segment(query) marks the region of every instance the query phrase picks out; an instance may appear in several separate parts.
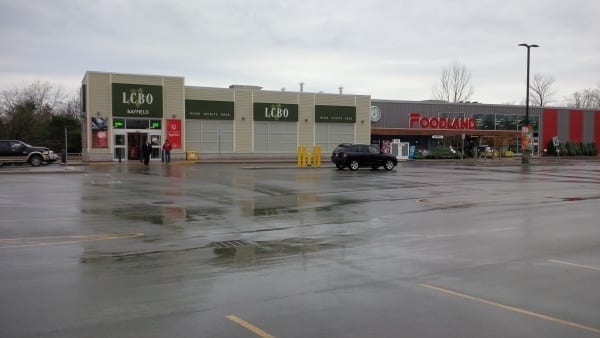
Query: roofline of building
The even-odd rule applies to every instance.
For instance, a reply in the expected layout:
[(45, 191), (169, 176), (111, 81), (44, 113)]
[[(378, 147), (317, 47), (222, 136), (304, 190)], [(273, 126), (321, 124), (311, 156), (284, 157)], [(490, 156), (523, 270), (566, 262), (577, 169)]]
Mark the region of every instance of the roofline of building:
[(511, 137), (520, 135), (521, 131), (509, 130), (493, 130), (471, 129), (432, 129), (410, 128), (371, 128), (371, 135), (377, 135), (390, 136), (399, 135), (397, 136), (407, 135), (416, 136), (421, 135), (425, 136), (432, 135), (455, 136), (459, 136), (463, 134), (467, 136), (479, 136), (483, 135), (488, 136), (499, 136), (497, 137), (507, 136)]
[(115, 72), (99, 71), (89, 70), (85, 72), (84, 78), (87, 74), (91, 73), (96, 74), (106, 74), (130, 76), (137, 76), (156, 77), (173, 78), (177, 78), (184, 79), (184, 83), (185, 81), (185, 77), (183, 76), (164, 75), (152, 74), (139, 74), (133, 73)]
[[(518, 108), (520, 107), (525, 109), (525, 105), (496, 104), (476, 102), (468, 102), (456, 103), (444, 101), (436, 100), (423, 100), (419, 101), (405, 100), (381, 99), (372, 98), (371, 100), (373, 104), (378, 102), (385, 103), (400, 103), (423, 104), (438, 105), (461, 106), (466, 106), (464, 105), (473, 106), (502, 107)], [(529, 109), (554, 109), (569, 110), (592, 111), (600, 111), (600, 109), (578, 108), (573, 107), (557, 106), (531, 106), (530, 104)]]

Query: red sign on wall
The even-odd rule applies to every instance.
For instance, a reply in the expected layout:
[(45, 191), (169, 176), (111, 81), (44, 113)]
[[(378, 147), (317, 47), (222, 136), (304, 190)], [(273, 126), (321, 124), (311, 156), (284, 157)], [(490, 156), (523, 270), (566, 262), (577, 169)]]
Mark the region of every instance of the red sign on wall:
[(475, 129), (477, 125), (475, 119), (471, 118), (459, 118), (437, 117), (423, 117), (418, 113), (410, 113), (409, 118), (409, 127), (413, 129), (415, 125), (423, 129)]
[(172, 145), (173, 148), (182, 149), (181, 134), (181, 119), (166, 119), (166, 137)]

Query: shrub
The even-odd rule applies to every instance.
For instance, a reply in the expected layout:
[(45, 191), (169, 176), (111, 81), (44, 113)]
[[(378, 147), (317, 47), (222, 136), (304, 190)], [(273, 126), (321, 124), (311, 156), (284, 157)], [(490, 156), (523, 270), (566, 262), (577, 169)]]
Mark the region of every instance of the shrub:
[(590, 148), (590, 155), (592, 156), (596, 156), (598, 155), (598, 151), (597, 146), (595, 142), (593, 142), (588, 144)]

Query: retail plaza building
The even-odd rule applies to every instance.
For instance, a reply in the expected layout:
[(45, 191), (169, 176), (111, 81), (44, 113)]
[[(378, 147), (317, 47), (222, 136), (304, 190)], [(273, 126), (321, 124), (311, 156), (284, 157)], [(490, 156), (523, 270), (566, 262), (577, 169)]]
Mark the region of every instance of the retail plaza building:
[[(335, 94), (263, 90), (259, 86), (236, 85), (225, 88), (186, 86), (182, 77), (126, 74), (88, 71), (82, 81), (82, 109), (87, 119), (83, 125), (83, 156), (86, 161), (126, 161), (139, 160), (141, 144), (148, 140), (154, 145), (153, 160), (160, 160), (160, 146), (167, 139), (173, 144), (172, 159), (184, 159), (195, 153), (206, 159), (244, 159), (295, 158), (299, 146), (311, 147), (319, 146), (324, 157), (328, 156), (338, 143), (379, 143), (383, 149), (390, 149), (389, 144), (400, 143), (412, 146), (418, 152), (427, 152), (436, 147), (486, 146), (519, 152), (526, 107), (472, 103), (451, 103), (427, 101), (402, 101), (373, 99), (367, 95)], [(531, 107), (528, 115), (534, 154), (541, 155), (546, 145), (555, 137), (563, 141), (600, 144), (600, 111)]]

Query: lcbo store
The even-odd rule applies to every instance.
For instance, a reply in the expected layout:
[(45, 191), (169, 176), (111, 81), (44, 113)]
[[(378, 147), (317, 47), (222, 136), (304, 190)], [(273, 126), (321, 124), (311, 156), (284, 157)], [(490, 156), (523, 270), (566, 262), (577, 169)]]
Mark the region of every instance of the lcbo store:
[(82, 82), (82, 109), (87, 119), (83, 126), (83, 158), (88, 161), (136, 161), (141, 159), (140, 154), (141, 145), (149, 139), (153, 146), (152, 161), (160, 161), (162, 145), (167, 138), (173, 147), (172, 159), (184, 159), (191, 153), (197, 153), (202, 158), (226, 159), (245, 158), (295, 158), (299, 146), (310, 148), (316, 145), (320, 146), (322, 154), (331, 153), (337, 144), (345, 142), (369, 143), (371, 127), (369, 121), (371, 100), (370, 96), (277, 91), (266, 91), (257, 86), (232, 85), (228, 88), (220, 88), (185, 86), (183, 77), (124, 74), (99, 72), (86, 72)]

